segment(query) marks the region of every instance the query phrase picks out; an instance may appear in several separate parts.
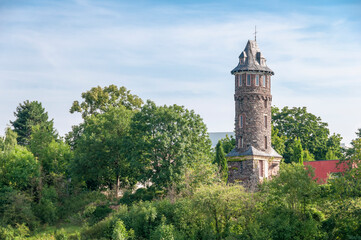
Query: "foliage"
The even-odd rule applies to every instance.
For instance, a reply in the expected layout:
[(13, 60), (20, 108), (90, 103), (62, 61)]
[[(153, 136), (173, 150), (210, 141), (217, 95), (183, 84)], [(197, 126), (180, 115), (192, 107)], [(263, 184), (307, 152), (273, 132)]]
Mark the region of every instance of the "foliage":
[(287, 136), (279, 134), (279, 129), (275, 128), (272, 124), (271, 135), (272, 146), (276, 151), (276, 152), (282, 155), (285, 153), (286, 148), (285, 143), (287, 140)]
[(221, 141), (219, 141), (216, 146), (216, 154), (214, 162), (218, 167), (221, 177), (224, 182), (227, 182), (228, 176), (228, 166), (224, 151), (223, 150), (223, 146)]
[(112, 238), (114, 240), (125, 240), (133, 238), (134, 232), (133, 230), (127, 231), (123, 222), (124, 221), (118, 220), (117, 220), (114, 225), (113, 229)]
[(151, 240), (172, 240), (176, 239), (175, 236), (175, 231), (173, 225), (170, 224), (170, 225), (163, 223), (162, 223), (153, 231), (150, 237)]
[(10, 149), (0, 152), (0, 186), (9, 186), (16, 189), (23, 190), (29, 189), (35, 179), (39, 174), (39, 164), (38, 162), (31, 152), (30, 152), (24, 147), (16, 145)]
[(16, 227), (13, 227), (9, 225), (5, 227), (0, 226), (0, 239), (7, 240), (19, 239), (23, 239), (29, 236), (30, 234), (29, 228), (24, 224), (16, 224)]
[(164, 189), (170, 188), (173, 184), (178, 185), (183, 176), (186, 169), (195, 165), (203, 161), (209, 161), (211, 148), (209, 138), (206, 127), (199, 115), (180, 106), (175, 105), (169, 106), (156, 106), (152, 101), (149, 101), (142, 107), (141, 111), (135, 114), (131, 126), (131, 133), (133, 145), (133, 160), (140, 175), (140, 179), (144, 182), (150, 180), (153, 184), (159, 188)]
[(279, 175), (270, 181), (265, 183), (262, 187), (265, 192), (271, 196), (270, 200), (278, 202), (283, 204), (287, 208), (301, 212), (306, 206), (305, 204), (310, 203), (313, 197), (316, 197), (317, 189), (317, 184), (312, 178), (314, 175), (312, 168), (309, 166), (306, 167), (299, 163), (294, 163), (290, 164), (281, 164), (280, 169)]
[(128, 110), (123, 106), (118, 106), (120, 107), (109, 109), (106, 113), (90, 116), (85, 120), (83, 132), (80, 136), (77, 142), (77, 147), (75, 150), (75, 158), (71, 165), (74, 175), (85, 181), (90, 189), (96, 189), (100, 187), (108, 186), (114, 188), (117, 197), (119, 186), (133, 185), (136, 177), (131, 169), (130, 163), (128, 158), (130, 150), (127, 143), (129, 128), (132, 115), (132, 111)]
[(137, 96), (129, 93), (131, 92), (124, 87), (118, 87), (114, 85), (111, 85), (103, 88), (99, 86), (98, 87), (94, 87), (90, 90), (86, 92), (82, 93), (83, 102), (79, 103), (78, 101), (74, 101), (72, 106), (70, 110), (70, 113), (78, 112), (82, 113), (82, 117), (85, 118), (90, 115), (94, 115), (103, 113), (113, 108), (117, 108), (123, 105), (126, 109), (131, 110), (139, 109), (144, 102)]
[(233, 150), (236, 144), (235, 138), (233, 136), (229, 137), (227, 134), (226, 137), (219, 140), (222, 144), (223, 150), (225, 154), (227, 154), (232, 150)]
[(326, 154), (328, 149), (332, 149), (338, 158), (342, 158), (340, 143), (341, 139), (340, 135), (335, 135), (329, 136), (328, 124), (320, 120), (322, 119), (308, 112), (307, 111), (306, 107), (291, 108), (285, 107), (281, 110), (276, 107), (272, 107), (272, 122), (274, 130), (272, 137), (274, 138), (273, 143), (279, 152), (282, 152), (282, 141), (278, 144), (279, 139), (275, 136), (284, 137), (286, 153), (283, 155), (287, 163), (288, 161), (289, 163), (291, 154), (286, 149), (293, 149), (288, 147), (294, 140), (296, 138), (300, 139), (303, 149), (308, 151), (314, 155), (315, 159), (325, 159)]
[(23, 102), (23, 104), (20, 103), (18, 107), (16, 108), (16, 112), (14, 112), (16, 119), (15, 121), (10, 121), (14, 129), (17, 134), (17, 141), (19, 145), (28, 145), (32, 131), (33, 126), (40, 125), (44, 129), (45, 129), (54, 137), (58, 136), (57, 135), (53, 127), (53, 120), (48, 120), (48, 114), (42, 106), (41, 102), (35, 101), (30, 101), (28, 100)]
[(0, 223), (4, 225), (10, 225), (14, 227), (18, 224), (24, 224), (29, 227), (33, 230), (38, 224), (37, 220), (33, 213), (31, 203), (32, 205), (31, 198), (24, 192), (19, 191), (8, 187), (4, 187), (0, 189)]
[(195, 201), (194, 202), (201, 212), (206, 215), (206, 219), (209, 221), (215, 236), (216, 236), (216, 239), (223, 239), (230, 235), (231, 223), (231, 219), (237, 218), (241, 216), (244, 205), (245, 199), (245, 195), (244, 191), (242, 187), (238, 185), (232, 186), (227, 186), (219, 184), (209, 187), (201, 188), (196, 192), (194, 197)]
[[(290, 162), (298, 163), (303, 164), (303, 149), (301, 143), (301, 141), (297, 138), (295, 138), (290, 144), (288, 147), (288, 152), (290, 156), (289, 161)], [(286, 161), (285, 161), (286, 163), (288, 162)]]

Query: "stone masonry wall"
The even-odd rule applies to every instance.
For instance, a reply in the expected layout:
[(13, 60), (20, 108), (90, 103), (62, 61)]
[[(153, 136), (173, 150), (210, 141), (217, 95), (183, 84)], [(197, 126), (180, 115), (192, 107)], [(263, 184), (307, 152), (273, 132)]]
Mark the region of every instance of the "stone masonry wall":
[[(266, 75), (265, 73), (260, 73), (249, 72), (240, 74), (242, 77), (242, 84), (239, 84), (239, 79), (236, 74), (235, 107), (235, 121), (236, 143), (236, 147), (239, 152), (243, 152), (247, 150), (249, 146), (253, 146), (260, 150), (269, 153), (271, 150), (271, 103), (272, 99), (270, 91), (270, 75)], [(246, 86), (247, 74), (251, 74), (251, 86)], [(262, 76), (267, 76), (266, 86), (264, 88), (263, 85)], [(259, 86), (256, 86), (256, 75), (259, 75)], [(241, 128), (240, 119), (241, 114), (243, 117), (243, 125)], [(241, 139), (243, 139), (243, 147), (242, 144)]]

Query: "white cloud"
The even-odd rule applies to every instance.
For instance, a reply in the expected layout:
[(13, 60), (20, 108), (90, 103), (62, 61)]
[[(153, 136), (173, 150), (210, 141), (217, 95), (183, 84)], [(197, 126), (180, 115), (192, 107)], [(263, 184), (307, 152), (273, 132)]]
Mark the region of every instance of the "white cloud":
[[(52, 5), (40, 8), (34, 7), (16, 9), (1, 18), (7, 25), (3, 24), (0, 43), (0, 77), (1, 88), (0, 109), (3, 113), (0, 118), (0, 128), (4, 128), (18, 104), (27, 99), (40, 100), (55, 120), (55, 125), (62, 135), (69, 130), (71, 125), (80, 122), (79, 118), (68, 113), (72, 101), (80, 98), (80, 93), (97, 85), (105, 86), (109, 84), (124, 85), (134, 93), (146, 99), (150, 98), (160, 104), (171, 104), (176, 103), (196, 110), (204, 119), (210, 131), (232, 131), (234, 118), (233, 93), (233, 79), (229, 72), (236, 65), (238, 55), (244, 48), (248, 38), (252, 38), (253, 27), (257, 24), (259, 46), (268, 60), (268, 64), (276, 73), (273, 84), (274, 104), (279, 105), (307, 106), (309, 110), (330, 123), (330, 130), (344, 135), (346, 143), (350, 141), (356, 128), (361, 126), (357, 119), (361, 119), (361, 112), (353, 111), (349, 106), (361, 101), (361, 96), (356, 92), (360, 87), (361, 46), (356, 40), (345, 42), (345, 36), (354, 34), (346, 25), (351, 24), (344, 17), (290, 13), (281, 16), (264, 12), (232, 13), (220, 12), (225, 18), (207, 16), (200, 10), (156, 7), (152, 10), (139, 9), (135, 12), (128, 12), (129, 5), (99, 6), (87, 1), (77, 1), (78, 5)], [(185, 18), (182, 22), (168, 17), (172, 15)], [(343, 127), (345, 116), (350, 116), (347, 125)], [(197, 11), (203, 13), (202, 17), (197, 17)], [(155, 23), (146, 20), (151, 18)]]

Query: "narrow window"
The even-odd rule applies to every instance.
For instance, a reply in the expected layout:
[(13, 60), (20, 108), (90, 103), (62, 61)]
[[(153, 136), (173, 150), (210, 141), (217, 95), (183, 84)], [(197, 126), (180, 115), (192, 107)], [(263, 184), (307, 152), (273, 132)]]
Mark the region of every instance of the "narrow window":
[(238, 148), (241, 148), (241, 138), (238, 142)]
[(241, 136), (240, 138), (241, 144), (242, 149), (244, 147), (243, 140), (243, 136)]
[(263, 161), (261, 160), (259, 160), (259, 176), (262, 177), (264, 176), (263, 171), (264, 173), (263, 168), (264, 170)]
[(239, 119), (239, 124), (240, 128), (243, 128), (243, 124), (244, 118), (243, 120), (243, 115), (241, 115)]
[(267, 149), (267, 136), (265, 136), (265, 149)]
[(265, 129), (267, 129), (267, 116), (264, 116), (264, 121)]
[(266, 76), (263, 76), (263, 87), (267, 86), (266, 85)]
[(264, 103), (264, 107), (267, 108), (267, 100), (265, 100)]
[(245, 85), (250, 86), (251, 84), (251, 75), (247, 74), (247, 84)]
[(242, 75), (239, 75), (239, 86), (242, 86)]
[(256, 75), (256, 86), (259, 86), (259, 75)]

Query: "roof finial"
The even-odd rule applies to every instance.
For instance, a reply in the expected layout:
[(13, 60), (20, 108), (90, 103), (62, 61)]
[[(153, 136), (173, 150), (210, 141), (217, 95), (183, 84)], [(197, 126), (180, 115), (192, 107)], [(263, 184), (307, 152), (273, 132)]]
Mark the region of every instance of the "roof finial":
[(255, 34), (254, 32), (255, 38), (255, 42), (256, 40), (256, 35), (257, 33), (256, 28), (256, 24), (255, 26)]

